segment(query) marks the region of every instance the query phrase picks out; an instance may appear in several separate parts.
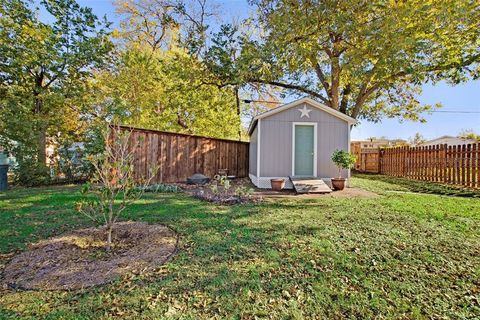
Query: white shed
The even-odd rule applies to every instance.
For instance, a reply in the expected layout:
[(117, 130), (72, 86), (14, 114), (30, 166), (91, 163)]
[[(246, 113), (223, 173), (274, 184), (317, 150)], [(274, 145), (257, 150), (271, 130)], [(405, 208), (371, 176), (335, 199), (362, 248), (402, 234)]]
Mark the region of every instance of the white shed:
[[(356, 120), (342, 113), (309, 98), (303, 98), (293, 102), (283, 105), (256, 116), (252, 121), (249, 128), (250, 141), (249, 160), (249, 176), (253, 184), (260, 188), (271, 188), (270, 180), (274, 178), (284, 178), (286, 182), (285, 188), (292, 188), (289, 177), (296, 178), (300, 177), (317, 178), (324, 180), (326, 184), (331, 185), (330, 179), (338, 176), (338, 170), (331, 159), (332, 153), (337, 149), (350, 151), (350, 131)], [(345, 177), (351, 176), (348, 169), (341, 174)]]

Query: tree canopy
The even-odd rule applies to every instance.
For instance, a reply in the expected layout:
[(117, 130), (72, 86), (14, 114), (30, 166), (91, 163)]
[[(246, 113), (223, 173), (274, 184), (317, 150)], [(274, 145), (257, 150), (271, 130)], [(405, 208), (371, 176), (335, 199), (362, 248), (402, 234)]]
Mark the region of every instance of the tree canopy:
[(97, 73), (94, 81), (97, 110), (102, 110), (102, 118), (110, 117), (123, 124), (152, 129), (201, 135), (224, 138), (239, 139), (238, 132), (240, 126), (240, 120), (235, 107), (235, 97), (231, 88), (221, 88), (211, 85), (205, 85), (203, 80), (209, 77), (209, 73), (198, 59), (182, 50), (173, 50), (152, 52), (149, 48), (141, 49), (130, 48), (122, 53), (112, 70), (104, 70)]
[[(417, 99), (423, 83), (444, 80), (455, 83), (479, 77), (480, 43), (480, 12), (478, 1), (450, 0), (427, 1), (421, 0), (389, 1), (339, 0), (310, 0), (300, 1), (278, 0), (250, 0), (260, 9), (257, 19), (258, 31), (252, 36), (245, 34), (241, 37), (243, 58), (237, 59), (238, 64), (232, 66), (231, 61), (223, 59), (231, 42), (225, 42), (224, 49), (214, 60), (218, 70), (223, 70), (230, 80), (272, 85), (284, 88), (296, 93), (310, 96), (330, 107), (354, 117), (376, 121), (386, 117), (396, 117), (421, 120), (419, 114), (433, 107), (420, 104)], [(225, 29), (224, 35), (227, 39), (231, 30)]]
[(99, 20), (90, 9), (81, 7), (73, 0), (44, 0), (39, 3), (49, 15), (52, 21), (48, 23), (41, 21), (38, 16), (38, 8), (34, 8), (32, 3), (20, 0), (7, 0), (0, 3), (0, 109), (0, 135), (5, 146), (14, 141), (17, 149), (17, 157), (23, 153), (31, 162), (45, 168), (47, 139), (57, 136), (61, 131), (63, 135), (76, 132), (82, 127), (75, 122), (79, 117), (77, 96), (83, 90), (83, 84), (90, 75), (93, 69), (105, 64), (111, 45), (106, 29), (108, 24)]

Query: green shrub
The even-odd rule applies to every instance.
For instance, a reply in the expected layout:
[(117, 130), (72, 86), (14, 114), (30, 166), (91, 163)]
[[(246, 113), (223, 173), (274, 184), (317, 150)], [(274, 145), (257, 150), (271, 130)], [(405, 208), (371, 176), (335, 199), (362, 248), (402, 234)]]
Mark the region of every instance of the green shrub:
[(34, 186), (47, 185), (51, 183), (51, 178), (49, 168), (42, 165), (34, 162), (26, 161), (25, 162), (20, 160), (17, 166), (13, 167), (14, 179), (14, 183), (24, 186), (30, 187)]
[(52, 167), (54, 169), (53, 176), (59, 179), (63, 179), (69, 182), (81, 181), (85, 181), (91, 176), (93, 168), (90, 163), (84, 156), (83, 150), (79, 147), (75, 147), (67, 145), (66, 146), (60, 147), (55, 151), (54, 156), (55, 156)]
[(51, 173), (49, 168), (42, 164), (37, 160), (37, 153), (36, 149), (23, 145), (18, 145), (15, 149), (15, 153), (16, 163), (10, 168), (14, 174), (14, 183), (29, 187), (33, 186), (46, 185), (51, 183)]
[(343, 150), (335, 150), (333, 153), (331, 158), (337, 167), (339, 172), (339, 178), (341, 178), (341, 170), (344, 169), (349, 169), (354, 167), (356, 161), (356, 157), (352, 154)]

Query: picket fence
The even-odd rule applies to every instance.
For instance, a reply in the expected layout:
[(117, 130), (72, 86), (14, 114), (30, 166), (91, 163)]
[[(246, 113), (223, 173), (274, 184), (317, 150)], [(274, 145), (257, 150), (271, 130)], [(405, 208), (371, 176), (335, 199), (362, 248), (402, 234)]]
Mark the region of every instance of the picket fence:
[(466, 144), (450, 146), (443, 145), (412, 147), (400, 147), (380, 149), (377, 156), (378, 162), (379, 173), (391, 176), (402, 177), (417, 180), (436, 182), (469, 188), (480, 189), (480, 144)]

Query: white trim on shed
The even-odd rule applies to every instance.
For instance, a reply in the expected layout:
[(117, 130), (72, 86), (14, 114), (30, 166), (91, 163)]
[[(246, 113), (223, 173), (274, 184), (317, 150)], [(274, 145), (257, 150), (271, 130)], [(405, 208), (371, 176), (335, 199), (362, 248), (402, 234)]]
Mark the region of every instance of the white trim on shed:
[(261, 120), (258, 121), (257, 138), (257, 160), (256, 158), (257, 163), (257, 167), (256, 174), (257, 172), (257, 177), (261, 177), (260, 172), (261, 172), (260, 169), (261, 160), (260, 156), (261, 150), (261, 128)]
[(295, 173), (295, 126), (300, 125), (314, 126), (314, 134), (313, 138), (314, 138), (313, 144), (314, 148), (313, 163), (313, 176), (316, 177), (317, 175), (317, 161), (318, 159), (317, 154), (318, 156), (317, 149), (317, 137), (318, 133), (317, 128), (317, 123), (315, 122), (292, 122), (292, 177), (297, 176)]

